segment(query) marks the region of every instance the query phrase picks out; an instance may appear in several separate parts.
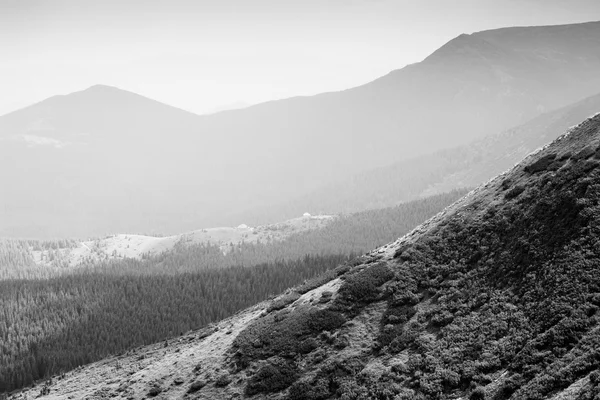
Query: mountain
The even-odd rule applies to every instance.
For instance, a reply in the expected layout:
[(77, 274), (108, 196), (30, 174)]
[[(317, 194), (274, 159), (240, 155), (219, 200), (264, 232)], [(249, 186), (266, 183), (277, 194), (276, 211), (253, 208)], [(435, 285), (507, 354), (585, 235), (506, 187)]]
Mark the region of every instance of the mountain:
[(401, 202), (465, 187), (475, 187), (512, 167), (530, 153), (554, 140), (567, 129), (600, 110), (600, 93), (562, 108), (542, 114), (524, 124), (499, 133), (490, 135), (465, 145), (439, 151), (361, 173), (350, 178), (326, 185), (316, 190), (284, 203), (271, 205), (241, 212), (247, 221), (262, 220), (273, 218), (282, 219), (308, 209), (320, 212), (352, 212), (360, 210), (388, 207)]
[(533, 399), (595, 399), (600, 393), (600, 229), (600, 113), (573, 128), (507, 172), (486, 183), (400, 239), (339, 267), (331, 274), (291, 290), (269, 302), (263, 302), (209, 328), (99, 362), (11, 396), (15, 399), (40, 395), (47, 398), (122, 397), (134, 399), (152, 397), (214, 399), (246, 398), (283, 399)]
[(561, 107), (600, 92), (600, 21), (583, 24), (494, 30), (458, 36), (419, 63), (413, 64), (359, 87), (340, 92), (270, 102), (241, 109), (200, 117), (116, 88), (99, 85), (70, 95), (54, 97), (0, 118), (0, 180), (4, 195), (0, 197), (0, 235), (16, 237), (85, 237), (127, 231), (169, 234), (206, 226), (237, 225), (239, 212), (297, 197), (342, 178), (405, 159), (460, 145), (479, 137), (498, 132), (524, 122), (545, 111)]

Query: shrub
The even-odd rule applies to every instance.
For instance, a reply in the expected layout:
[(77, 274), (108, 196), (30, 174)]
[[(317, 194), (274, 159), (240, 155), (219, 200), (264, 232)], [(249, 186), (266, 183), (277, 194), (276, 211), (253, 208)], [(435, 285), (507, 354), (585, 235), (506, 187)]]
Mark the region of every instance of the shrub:
[(591, 373), (589, 377), (591, 383), (595, 386), (599, 385), (600, 383), (600, 372), (597, 370)]
[(283, 295), (274, 300), (269, 304), (267, 308), (267, 312), (269, 313), (273, 311), (280, 310), (299, 299), (302, 296), (296, 291)]
[(162, 392), (162, 390), (159, 386), (155, 385), (156, 386), (152, 386), (148, 392), (148, 396), (153, 397), (155, 397)]
[(245, 390), (246, 394), (250, 396), (260, 393), (272, 393), (284, 390), (297, 380), (298, 376), (296, 369), (289, 364), (283, 361), (272, 363), (270, 363), (264, 366), (255, 374), (249, 380)]
[(202, 363), (197, 363), (193, 369), (193, 372), (197, 374), (199, 374), (202, 369)]
[(327, 381), (323, 379), (319, 379), (313, 382), (307, 381), (300, 381), (293, 384), (290, 388), (288, 398), (290, 400), (323, 400), (329, 398), (330, 396), (329, 386)]
[(525, 172), (532, 174), (546, 170), (551, 163), (553, 162), (557, 154), (551, 153), (540, 158), (524, 168)]
[(189, 387), (188, 392), (189, 393), (193, 393), (203, 388), (207, 384), (206, 381), (202, 380), (198, 380), (194, 382), (193, 382), (191, 386)]
[(590, 146), (587, 146), (573, 156), (572, 155), (572, 159), (577, 161), (578, 160), (586, 159), (590, 157), (595, 154), (595, 150)]
[(345, 335), (339, 335), (335, 337), (334, 344), (333, 344), (335, 348), (339, 350), (349, 346), (350, 343), (348, 337)]
[(366, 364), (359, 357), (356, 356), (343, 359), (335, 359), (328, 362), (321, 369), (318, 373), (318, 376), (322, 377), (329, 378), (333, 376), (355, 376), (364, 369)]
[(336, 276), (340, 276), (345, 274), (351, 270), (351, 267), (348, 265), (340, 265), (334, 269)]
[(492, 399), (497, 400), (502, 400), (509, 399), (516, 390), (520, 388), (523, 382), (522, 375), (517, 374), (510, 377), (504, 381)]
[[(323, 331), (330, 331), (340, 327), (346, 322), (345, 317), (340, 313), (326, 309), (319, 309), (299, 308), (283, 317), (278, 313), (255, 321), (237, 336), (233, 343), (233, 347), (238, 349), (237, 358), (242, 368), (251, 360), (265, 359), (275, 355), (286, 357), (294, 357), (298, 354), (305, 352), (307, 348), (303, 341), (310, 337), (315, 337)], [(255, 346), (257, 342), (261, 346)]]
[(556, 159), (551, 163), (550, 164), (547, 169), (551, 171), (555, 171), (561, 168), (566, 162), (566, 160), (561, 158), (562, 159)]
[(174, 379), (173, 382), (174, 385), (180, 385), (184, 383), (184, 379), (182, 377), (178, 377)]
[(309, 317), (305, 320), (307, 328), (311, 331), (308, 333), (318, 333), (324, 331), (330, 331), (335, 329), (343, 325), (346, 321), (342, 314), (329, 310), (325, 309), (323, 310), (317, 310), (309, 313)]
[(378, 287), (390, 280), (394, 277), (394, 273), (384, 264), (376, 264), (353, 275), (349, 276), (340, 288), (338, 293), (338, 297), (341, 301), (349, 303), (367, 302), (374, 300), (379, 293)]
[(560, 161), (564, 161), (572, 157), (572, 153), (568, 151), (564, 153), (558, 158)]
[(416, 309), (412, 306), (388, 307), (388, 308), (382, 317), (380, 325), (380, 332), (377, 341), (377, 348), (380, 349), (388, 345), (403, 334), (403, 326), (412, 316), (416, 314)]
[(454, 317), (454, 315), (447, 310), (441, 310), (433, 315), (431, 319), (431, 326), (436, 328), (440, 328), (445, 326), (449, 324), (453, 321)]
[(310, 337), (300, 342), (300, 343), (298, 347), (299, 352), (302, 354), (306, 354), (310, 353), (315, 350), (319, 347), (318, 342), (317, 340), (311, 337)]
[(301, 381), (297, 382), (290, 387), (288, 398), (290, 400), (311, 400), (316, 398), (312, 394), (312, 385), (307, 381)]
[(224, 373), (220, 375), (215, 382), (215, 386), (218, 387), (224, 387), (230, 384), (232, 380), (231, 376), (228, 373)]
[(485, 400), (486, 396), (485, 391), (482, 387), (477, 387), (470, 393), (469, 398), (469, 400)]
[(510, 200), (517, 197), (518, 196), (525, 190), (525, 187), (522, 185), (516, 185), (516, 186), (509, 190), (505, 195), (505, 199)]
[(321, 295), (320, 299), (319, 300), (320, 303), (326, 303), (330, 301), (332, 297), (333, 293), (329, 291), (324, 291)]

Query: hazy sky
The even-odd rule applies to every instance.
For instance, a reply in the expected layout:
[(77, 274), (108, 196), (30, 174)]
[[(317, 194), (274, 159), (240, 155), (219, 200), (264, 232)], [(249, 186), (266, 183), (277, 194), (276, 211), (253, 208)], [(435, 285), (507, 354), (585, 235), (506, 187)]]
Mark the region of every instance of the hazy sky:
[(221, 106), (239, 102), (254, 103), (275, 99), (344, 89), (362, 84), (403, 66), (421, 60), (445, 42), (462, 33), (506, 26), (555, 24), (600, 20), (600, 0), (163, 0), (0, 0), (0, 115), (56, 94), (66, 94), (99, 83), (120, 87), (198, 113), (209, 111)]

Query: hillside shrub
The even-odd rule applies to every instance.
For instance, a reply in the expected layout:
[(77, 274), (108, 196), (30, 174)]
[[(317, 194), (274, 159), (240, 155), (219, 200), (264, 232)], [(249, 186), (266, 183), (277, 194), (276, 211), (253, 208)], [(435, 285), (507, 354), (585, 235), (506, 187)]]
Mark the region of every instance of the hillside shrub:
[(342, 285), (338, 292), (338, 298), (340, 302), (348, 304), (353, 304), (369, 302), (375, 300), (378, 296), (380, 292), (379, 287), (390, 280), (394, 277), (394, 273), (388, 268), (386, 264), (380, 263), (366, 268), (358, 273), (349, 276)]
[(193, 382), (188, 389), (188, 393), (194, 393), (202, 389), (207, 384), (206, 381), (202, 380), (198, 380), (194, 382)]
[(590, 375), (589, 378), (592, 385), (596, 386), (600, 385), (600, 371), (596, 370), (597, 371), (593, 371)]
[(558, 159), (556, 159), (551, 163), (550, 164), (547, 169), (550, 171), (556, 171), (562, 167), (566, 162), (568, 160), (562, 159), (562, 157)]
[(288, 400), (323, 400), (330, 397), (329, 382), (324, 379), (317, 379), (310, 381), (299, 381), (293, 384), (289, 389)]
[(295, 367), (282, 360), (279, 360), (268, 364), (259, 369), (249, 380), (246, 387), (245, 392), (247, 395), (252, 396), (259, 393), (272, 393), (282, 391), (288, 387), (298, 379), (298, 374)]
[(380, 331), (378, 337), (377, 336), (376, 348), (379, 349), (389, 345), (394, 340), (402, 336), (405, 323), (416, 314), (416, 310), (414, 306), (408, 305), (403, 305), (401, 306), (389, 306), (383, 315), (380, 324)]
[(271, 302), (267, 307), (267, 311), (268, 313), (282, 309), (288, 305), (293, 303), (301, 297), (299, 293), (295, 291), (280, 296)]
[(298, 350), (301, 354), (308, 354), (315, 350), (319, 347), (319, 343), (315, 338), (309, 337), (299, 343)]
[(546, 155), (545, 155), (540, 158), (524, 168), (525, 172), (532, 174), (546, 170), (556, 157), (556, 153), (551, 153)]
[(574, 155), (573, 154), (572, 159), (576, 161), (586, 159), (594, 155), (595, 151), (591, 146), (587, 146)]
[(319, 303), (326, 303), (330, 301), (333, 295), (333, 292), (329, 291), (323, 291), (319, 300)]
[(509, 179), (504, 179), (501, 184), (501, 188), (504, 190), (505, 190), (509, 189), (512, 185), (512, 181)]
[(162, 391), (162, 389), (160, 386), (154, 385), (149, 389), (148, 394), (149, 397), (155, 397), (159, 395)]
[(484, 388), (480, 387), (476, 387), (470, 394), (469, 396), (469, 400), (485, 400), (486, 396), (486, 394)]
[(320, 332), (334, 330), (342, 326), (347, 320), (341, 313), (326, 309), (314, 309), (305, 307), (297, 309), (287, 314), (273, 313), (264, 318), (255, 321), (240, 333), (233, 342), (233, 348), (237, 350), (236, 356), (240, 367), (245, 368), (251, 360), (265, 359), (277, 355), (288, 358), (293, 358), (307, 350), (303, 340), (317, 337)]
[(525, 191), (525, 187), (522, 185), (517, 185), (512, 188), (506, 192), (505, 197), (506, 200), (510, 200), (515, 198)]
[(229, 373), (221, 373), (223, 374), (219, 375), (215, 382), (215, 386), (218, 387), (224, 387), (229, 385), (232, 381), (232, 379)]

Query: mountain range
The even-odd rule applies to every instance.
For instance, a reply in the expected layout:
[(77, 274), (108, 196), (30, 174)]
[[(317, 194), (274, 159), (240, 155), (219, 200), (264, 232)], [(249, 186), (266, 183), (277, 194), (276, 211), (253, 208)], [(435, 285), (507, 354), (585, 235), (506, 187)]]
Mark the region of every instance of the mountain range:
[(262, 206), (282, 204), (361, 173), (461, 145), (524, 123), (540, 114), (569, 105), (600, 92), (600, 22), (559, 26), (508, 28), (458, 36), (419, 63), (413, 64), (359, 87), (339, 92), (270, 102), (242, 109), (198, 116), (117, 88), (100, 85), (64, 96), (56, 96), (26, 108), (0, 117), (0, 182), (4, 191), (0, 199), (0, 236), (49, 238), (102, 236), (120, 232), (147, 232), (169, 234), (210, 226), (269, 223), (282, 218), (257, 212)]
[(349, 399), (553, 399), (594, 400), (600, 393), (600, 286), (598, 240), (600, 236), (600, 114), (583, 121), (506, 172), (487, 182), (403, 237), (341, 266), (326, 274), (205, 329), (95, 363), (13, 395), (12, 399), (41, 398), (172, 398), (225, 399), (237, 398), (311, 400), (336, 398)]

